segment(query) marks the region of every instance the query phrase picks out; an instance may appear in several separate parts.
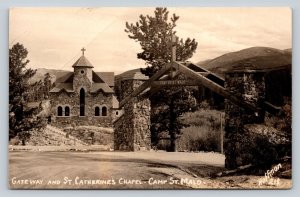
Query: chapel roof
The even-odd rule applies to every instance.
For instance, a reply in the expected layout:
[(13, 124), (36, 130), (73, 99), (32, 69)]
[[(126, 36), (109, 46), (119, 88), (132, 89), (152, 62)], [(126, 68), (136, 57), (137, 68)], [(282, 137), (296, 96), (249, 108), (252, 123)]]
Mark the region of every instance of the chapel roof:
[[(93, 73), (92, 78), (93, 82), (98, 83), (106, 83), (109, 87), (113, 87), (114, 85), (114, 72), (94, 72), (93, 70)], [(71, 83), (73, 82), (74, 74), (73, 72), (69, 71), (64, 71), (62, 75), (57, 76), (56, 83)]]
[[(74, 92), (73, 85), (73, 83), (57, 83), (55, 87), (50, 90), (50, 93), (56, 93), (61, 91), (65, 91), (69, 93), (70, 92)], [(99, 91), (103, 91), (105, 93), (114, 93), (113, 89), (109, 87), (106, 83), (93, 83), (91, 87), (91, 93), (97, 93)]]
[(71, 83), (56, 83), (56, 86), (50, 90), (50, 94), (51, 93), (59, 92), (63, 90), (67, 92), (74, 92), (73, 88), (73, 84)]
[[(114, 85), (114, 72), (97, 72), (92, 71), (92, 82), (91, 92), (93, 93), (97, 93), (98, 91), (102, 91), (106, 93), (114, 93), (113, 89), (111, 87), (115, 86)], [(56, 86), (49, 91), (52, 93), (59, 92), (65, 90), (63, 91), (70, 92), (74, 92), (73, 87), (74, 72), (64, 71), (63, 74), (59, 74), (57, 77), (56, 82)], [(83, 47), (81, 50), (82, 52), (82, 56), (71, 66), (74, 67), (83, 67), (94, 68), (93, 66), (87, 59), (84, 55), (85, 50)]]
[[(93, 71), (93, 77), (92, 75), (93, 84), (92, 82), (91, 92), (93, 93), (98, 91), (101, 90), (106, 93), (114, 93), (113, 89), (111, 87), (115, 86), (114, 85), (114, 73), (112, 72), (97, 72), (97, 73)], [(56, 81), (56, 86), (49, 91), (52, 92), (59, 92), (63, 90), (67, 92), (74, 92), (73, 87), (73, 83), (74, 73), (72, 72), (66, 72), (64, 75), (59, 77)]]
[(111, 87), (114, 86), (115, 76), (114, 77), (114, 72), (95, 72), (101, 79)]
[(83, 67), (94, 68), (93, 66), (89, 61), (84, 55), (84, 53), (72, 66), (73, 68), (78, 67)]
[(113, 96), (112, 103), (113, 109), (119, 109), (119, 102), (115, 96)]
[(105, 83), (93, 83), (91, 88), (91, 92), (94, 93), (95, 93), (101, 90), (106, 93), (114, 93), (114, 91)]

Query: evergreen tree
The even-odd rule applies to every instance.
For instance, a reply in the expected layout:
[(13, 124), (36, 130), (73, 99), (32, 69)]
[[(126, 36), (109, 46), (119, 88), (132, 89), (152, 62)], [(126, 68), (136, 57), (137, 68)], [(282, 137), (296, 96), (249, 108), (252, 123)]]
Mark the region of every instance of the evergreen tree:
[(50, 73), (46, 73), (44, 76), (44, 97), (48, 97), (47, 98), (49, 97), (49, 92), (52, 87), (52, 80), (51, 82), (52, 77)]
[[(134, 40), (140, 43), (142, 50), (143, 51), (137, 54), (137, 58), (145, 61), (147, 66), (145, 69), (141, 69), (142, 73), (150, 77), (156, 72), (165, 64), (171, 62), (172, 58), (171, 56), (172, 36), (176, 34), (175, 27), (179, 17), (173, 14), (169, 21), (169, 11), (165, 8), (156, 8), (154, 12), (154, 16), (145, 15), (140, 15), (139, 21), (134, 24), (126, 22), (126, 27), (125, 32), (128, 33), (129, 38)], [(176, 151), (175, 145), (176, 135), (180, 133), (181, 128), (184, 126), (177, 118), (187, 111), (191, 111), (195, 109), (195, 102), (193, 89), (185, 87), (175, 88), (162, 89), (151, 97), (151, 105), (153, 109), (151, 115), (151, 124), (152, 142), (156, 144), (157, 140), (156, 137), (159, 132), (168, 131), (170, 136), (171, 144), (170, 151)], [(176, 61), (184, 61), (192, 57), (193, 54), (196, 50), (198, 43), (193, 39), (187, 38), (186, 40), (180, 39), (175, 43), (176, 47)], [(185, 78), (181, 74), (178, 78)]]
[(37, 129), (44, 126), (42, 119), (38, 119), (36, 115), (40, 109), (37, 107), (29, 107), (28, 104), (30, 89), (31, 85), (27, 81), (34, 75), (36, 71), (31, 69), (27, 69), (26, 66), (29, 62), (27, 58), (28, 51), (22, 44), (16, 43), (9, 51), (9, 140), (17, 135), (22, 139), (23, 144), (25, 144), (25, 140), (30, 137), (30, 131), (35, 128)]

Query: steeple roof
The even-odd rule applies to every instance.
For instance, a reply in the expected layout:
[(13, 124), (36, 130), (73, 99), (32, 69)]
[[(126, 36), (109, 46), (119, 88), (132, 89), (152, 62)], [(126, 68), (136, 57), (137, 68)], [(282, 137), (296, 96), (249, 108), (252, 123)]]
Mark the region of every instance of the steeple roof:
[(86, 50), (87, 49), (83, 48), (81, 49), (82, 53), (82, 56), (72, 65), (73, 69), (75, 67), (83, 67), (94, 68), (93, 66), (87, 59), (84, 55), (84, 54)]
[(83, 54), (72, 66), (73, 67), (83, 67), (94, 68), (93, 66)]

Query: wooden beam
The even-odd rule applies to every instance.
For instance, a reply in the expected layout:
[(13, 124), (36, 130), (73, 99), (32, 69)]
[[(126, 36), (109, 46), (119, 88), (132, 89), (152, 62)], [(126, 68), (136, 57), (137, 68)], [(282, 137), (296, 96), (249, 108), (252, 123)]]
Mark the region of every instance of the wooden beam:
[(182, 64), (178, 62), (173, 62), (171, 66), (177, 69), (182, 73), (193, 78), (193, 79), (198, 81), (199, 85), (203, 84), (202, 85), (208, 88), (214, 92), (220, 95), (234, 103), (245, 108), (250, 109), (254, 111), (260, 111), (261, 109), (252, 104), (249, 103), (242, 100), (234, 95), (228, 91), (223, 87), (208, 79), (200, 74), (199, 74), (188, 68)]
[(119, 106), (120, 108), (122, 107), (129, 101), (140, 93), (144, 91), (147, 88), (151, 86), (152, 82), (158, 79), (162, 76), (168, 71), (171, 69), (171, 63), (169, 63), (164, 66), (158, 71), (148, 80), (146, 81), (142, 84), (135, 90), (129, 95), (120, 102)]
[(151, 85), (152, 86), (158, 86), (162, 87), (167, 86), (197, 86), (200, 84), (197, 81), (193, 80), (183, 80), (175, 79), (173, 80), (165, 80), (153, 81)]
[(177, 41), (178, 37), (173, 34), (172, 37), (172, 41), (171, 39), (172, 44), (171, 42), (172, 48), (171, 55), (172, 61), (176, 61), (176, 49)]
[(198, 72), (196, 73), (204, 76), (206, 76), (212, 73), (209, 72)]
[(224, 145), (223, 147), (224, 143), (224, 132), (222, 122), (222, 113), (220, 113), (220, 148), (221, 154), (224, 154)]
[(282, 108), (274, 105), (269, 102), (266, 101), (262, 104), (262, 108), (272, 114), (279, 115), (277, 114), (282, 114), (283, 112)]
[[(155, 81), (157, 80), (162, 76), (168, 72), (172, 67), (174, 68), (181, 73), (182, 73), (194, 79), (194, 81), (191, 85), (202, 85), (210, 89), (214, 92), (220, 95), (234, 103), (245, 108), (252, 109), (250, 110), (256, 111), (260, 111), (261, 109), (252, 104), (249, 103), (244, 101), (232, 94), (223, 87), (212, 81), (204, 76), (203, 77), (203, 73), (198, 73), (188, 68), (180, 62), (175, 61), (167, 64), (163, 67), (148, 80), (146, 81), (139, 87), (128, 96), (120, 102), (120, 108), (124, 106), (127, 102), (141, 93), (148, 88), (152, 86), (156, 86), (155, 87), (150, 89), (150, 94), (143, 93), (145, 94), (143, 95), (149, 95), (154, 93), (152, 92), (156, 92), (161, 88), (162, 84), (160, 83), (165, 83), (165, 85), (170, 85), (174, 82), (167, 82)], [(180, 83), (176, 81), (174, 85), (179, 85)]]
[[(222, 77), (210, 71), (205, 68), (198, 65), (197, 66), (197, 67), (198, 67), (203, 70), (205, 70), (203, 71), (209, 73), (206, 75), (210, 74), (209, 75), (215, 76), (214, 77), (219, 79), (220, 80), (224, 81), (226, 80)], [(196, 66), (196, 65), (195, 65), (191, 63), (189, 64), (192, 65)]]
[(150, 90), (146, 92), (145, 90), (144, 93), (139, 96), (140, 99), (146, 99), (150, 98), (150, 97), (161, 89), (162, 88), (158, 86), (154, 87), (153, 86), (149, 89)]

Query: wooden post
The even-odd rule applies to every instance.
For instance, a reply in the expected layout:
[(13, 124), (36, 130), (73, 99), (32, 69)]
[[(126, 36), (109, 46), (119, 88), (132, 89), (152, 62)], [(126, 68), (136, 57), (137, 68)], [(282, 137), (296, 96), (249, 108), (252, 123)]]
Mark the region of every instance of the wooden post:
[(176, 49), (177, 39), (177, 35), (176, 37), (174, 33), (172, 36), (172, 41), (171, 39), (172, 43), (172, 54), (171, 52), (172, 61), (176, 61)]
[(224, 135), (222, 121), (222, 113), (220, 113), (220, 140), (221, 154), (224, 154), (223, 145), (223, 141)]

